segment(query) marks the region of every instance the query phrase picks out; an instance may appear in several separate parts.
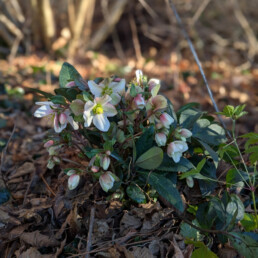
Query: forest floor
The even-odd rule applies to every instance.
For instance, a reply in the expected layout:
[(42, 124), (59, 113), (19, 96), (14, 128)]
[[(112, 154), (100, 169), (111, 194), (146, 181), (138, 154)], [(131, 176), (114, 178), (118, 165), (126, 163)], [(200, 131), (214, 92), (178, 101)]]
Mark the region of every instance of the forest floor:
[[(115, 199), (110, 202), (106, 201), (99, 185), (85, 178), (85, 184), (80, 186), (78, 190), (70, 192), (67, 188), (67, 176), (56, 166), (52, 171), (46, 168), (48, 156), (47, 152), (43, 147), (43, 141), (47, 131), (50, 127), (47, 120), (34, 118), (32, 114), (35, 110), (34, 102), (40, 98), (27, 88), (35, 88), (51, 93), (58, 85), (58, 75), (63, 61), (50, 60), (48, 56), (33, 55), (27, 57), (23, 56), (15, 58), (11, 66), (6, 60), (0, 60), (0, 149), (2, 153), (1, 166), (3, 181), (0, 176), (0, 197), (7, 193), (2, 190), (6, 184), (11, 196), (10, 200), (4, 204), (0, 205), (0, 257), (42, 257), (46, 258), (55, 257), (86, 257), (87, 239), (91, 242), (91, 254), (100, 257), (183, 257), (190, 257), (193, 250), (192, 244), (186, 247), (183, 237), (179, 235), (179, 228), (180, 220), (174, 212), (173, 208), (161, 199), (157, 202), (138, 205), (134, 204), (126, 204)], [(214, 60), (203, 64), (210, 86), (220, 110), (227, 104), (235, 105), (246, 104), (248, 115), (240, 119), (237, 129), (238, 135), (253, 131), (258, 133), (258, 125), (257, 121), (258, 113), (258, 68), (241, 71), (227, 62)], [(162, 80), (161, 90), (172, 102), (176, 110), (181, 106), (190, 102), (196, 102), (200, 104), (200, 108), (214, 114), (215, 112), (196, 64), (191, 60), (180, 58), (174, 52), (164, 57), (149, 59), (143, 67), (143, 72), (150, 78), (158, 78)], [(74, 63), (75, 66), (85, 79), (103, 76), (109, 76), (115, 73), (126, 78), (134, 76), (136, 63), (132, 58), (124, 66), (119, 59), (111, 59), (104, 55), (88, 51), (84, 57)], [(228, 246), (221, 246), (214, 243), (211, 249), (222, 257), (233, 257), (237, 253)], [(78, 161), (77, 154), (72, 148), (64, 154), (68, 160)], [(61, 167), (69, 167), (69, 163), (64, 162)], [(89, 225), (93, 225), (93, 230), (89, 230)], [(230, 127), (229, 121), (225, 121), (226, 125)], [(190, 202), (185, 197), (185, 203)]]

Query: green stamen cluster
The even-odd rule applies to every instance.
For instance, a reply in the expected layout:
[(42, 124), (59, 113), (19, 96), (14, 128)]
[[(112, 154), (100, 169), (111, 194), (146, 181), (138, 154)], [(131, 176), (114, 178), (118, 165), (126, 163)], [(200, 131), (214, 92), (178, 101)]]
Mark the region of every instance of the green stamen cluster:
[(104, 111), (102, 106), (100, 105), (102, 104), (97, 104), (93, 109), (93, 113), (96, 114), (103, 114)]
[(105, 86), (102, 91), (102, 95), (104, 96), (105, 95), (111, 95), (113, 92), (112, 88), (110, 88), (107, 86)]

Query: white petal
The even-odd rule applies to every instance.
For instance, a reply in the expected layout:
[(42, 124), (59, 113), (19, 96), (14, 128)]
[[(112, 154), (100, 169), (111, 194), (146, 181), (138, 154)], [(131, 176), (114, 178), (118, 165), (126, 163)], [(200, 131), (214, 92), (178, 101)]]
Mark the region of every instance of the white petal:
[(65, 113), (67, 115), (67, 119), (69, 123), (70, 123), (74, 130), (78, 130), (79, 128), (79, 127), (78, 123), (74, 121), (73, 117), (71, 116), (71, 112), (68, 110), (66, 110)]
[(139, 84), (141, 80), (141, 79), (143, 75), (142, 71), (140, 70), (136, 70), (136, 79)]
[(125, 90), (125, 79), (121, 79), (121, 81), (119, 82), (114, 82), (110, 83), (110, 87), (112, 88), (114, 93), (118, 93), (122, 94)]
[(84, 111), (83, 117), (85, 121), (84, 125), (85, 127), (89, 127), (91, 125), (93, 118), (93, 117), (91, 113), (92, 112)]
[(60, 123), (59, 125), (59, 122), (58, 115), (55, 115), (54, 120), (54, 129), (56, 133), (60, 133), (62, 130), (66, 128), (67, 124), (67, 122), (61, 125)]
[(53, 113), (53, 111), (50, 107), (49, 105), (44, 105), (40, 107), (35, 111), (34, 116), (40, 118), (48, 115), (52, 113)]
[(182, 153), (180, 152), (176, 152), (172, 154), (172, 157), (175, 163), (178, 163), (179, 162), (182, 155)]
[(117, 105), (121, 100), (121, 96), (117, 93), (113, 93), (110, 95), (112, 99), (110, 103), (113, 105)]
[(68, 187), (70, 190), (74, 190), (78, 185), (80, 180), (80, 176), (76, 174), (74, 174), (70, 176), (68, 180)]
[(95, 97), (95, 101), (97, 104), (101, 104), (103, 106), (107, 103), (108, 103), (113, 99), (108, 95), (106, 95), (100, 98), (97, 97), (96, 99)]
[(108, 131), (109, 127), (110, 127), (110, 123), (106, 116), (102, 114), (98, 114), (93, 117), (93, 123), (99, 130), (104, 132)]
[(116, 115), (117, 114), (117, 110), (116, 109), (112, 104), (108, 103), (104, 105), (103, 108), (106, 116), (108, 117), (112, 117)]
[(99, 97), (101, 96), (103, 88), (103, 85), (99, 84), (101, 85), (95, 83), (92, 79), (91, 81), (88, 81), (88, 85), (90, 89), (90, 90), (94, 96)]
[(36, 105), (40, 105), (43, 106), (41, 105), (55, 106), (55, 104), (53, 102), (49, 101), (46, 101), (42, 102), (35, 102)]
[(92, 110), (95, 105), (92, 101), (88, 101), (85, 103), (84, 110), (86, 112), (88, 112)]

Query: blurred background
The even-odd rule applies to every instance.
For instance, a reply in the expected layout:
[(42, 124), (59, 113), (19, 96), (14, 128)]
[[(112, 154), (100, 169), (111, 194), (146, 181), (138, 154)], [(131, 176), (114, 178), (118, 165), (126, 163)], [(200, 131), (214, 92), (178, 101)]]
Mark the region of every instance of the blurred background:
[[(114, 74), (128, 78), (134, 75), (136, 69), (142, 69), (147, 76), (162, 79), (162, 90), (172, 101), (176, 108), (188, 102), (199, 102), (202, 110), (214, 111), (199, 71), (173, 13), (166, 0), (61, 0), (0, 0), (0, 94), (2, 94), (0, 108), (13, 108), (21, 100), (34, 100), (34, 96), (23, 87), (32, 87), (51, 92), (58, 86), (58, 74), (64, 61), (71, 62), (86, 79)], [(238, 105), (246, 103), (249, 114), (242, 122), (241, 132), (253, 130), (258, 130), (256, 123), (257, 117), (258, 47), (257, 41), (258, 33), (258, 21), (257, 0), (173, 0), (175, 5), (198, 53), (217, 103), (221, 110), (226, 104)], [(15, 103), (9, 99), (15, 99)]]

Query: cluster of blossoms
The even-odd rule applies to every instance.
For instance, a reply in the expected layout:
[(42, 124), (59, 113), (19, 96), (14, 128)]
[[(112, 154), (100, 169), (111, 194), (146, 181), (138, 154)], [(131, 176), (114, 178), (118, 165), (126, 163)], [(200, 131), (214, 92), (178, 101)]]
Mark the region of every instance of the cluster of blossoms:
[[(102, 143), (102, 150), (94, 143), (90, 143), (96, 150), (95, 154), (89, 158), (89, 162), (88, 167), (84, 169), (100, 180), (99, 181), (102, 188), (106, 192), (113, 187), (114, 183), (120, 179), (116, 176), (115, 166), (112, 166), (113, 159), (112, 154), (114, 147), (118, 148), (118, 152), (127, 155), (126, 148), (132, 148), (131, 141), (141, 135), (143, 128), (147, 128), (151, 126), (155, 127), (155, 135), (154, 139), (156, 143), (175, 163), (179, 162), (184, 152), (188, 151), (187, 138), (191, 138), (192, 134), (188, 129), (177, 127), (174, 125), (174, 118), (168, 112), (168, 104), (167, 99), (163, 96), (158, 94), (160, 87), (160, 82), (157, 78), (147, 81), (141, 70), (137, 70), (135, 79), (127, 85), (125, 79), (113, 77), (99, 80), (91, 80), (85, 83), (85, 89), (78, 88), (75, 81), (67, 82), (66, 89), (75, 89), (78, 93), (75, 100), (70, 101), (66, 100), (65, 103), (59, 104), (54, 103), (54, 101), (36, 102), (40, 107), (35, 111), (34, 116), (39, 118), (44, 117), (48, 117), (52, 119), (55, 132), (60, 133), (68, 129), (70, 124), (72, 133), (76, 133), (77, 136), (84, 135), (85, 131), (90, 133), (95, 132), (99, 133)], [(48, 167), (53, 168), (55, 164), (61, 163), (57, 153), (65, 143), (61, 142), (55, 143), (50, 139), (45, 145), (49, 152), (50, 156)], [(71, 169), (66, 173), (69, 177), (68, 186), (70, 190), (75, 189), (79, 183), (81, 170)], [(113, 144), (105, 144), (110, 147), (103, 147), (106, 142)], [(107, 139), (108, 134), (112, 139)], [(83, 148), (87, 146), (80, 146)]]

